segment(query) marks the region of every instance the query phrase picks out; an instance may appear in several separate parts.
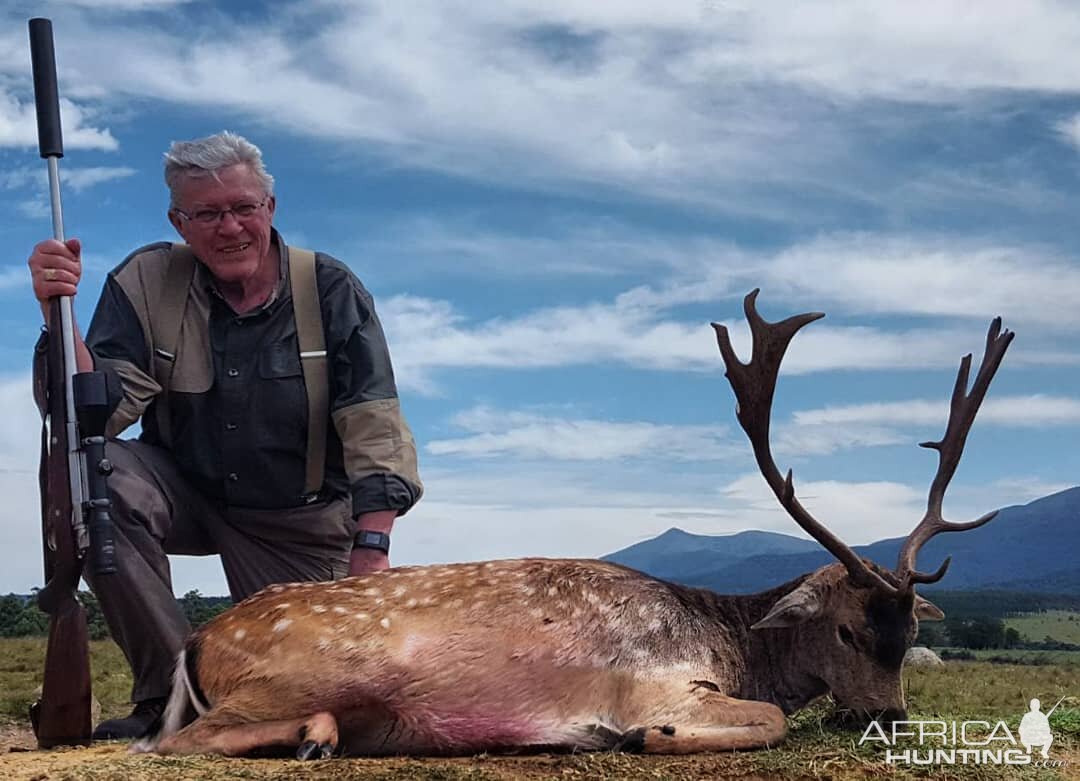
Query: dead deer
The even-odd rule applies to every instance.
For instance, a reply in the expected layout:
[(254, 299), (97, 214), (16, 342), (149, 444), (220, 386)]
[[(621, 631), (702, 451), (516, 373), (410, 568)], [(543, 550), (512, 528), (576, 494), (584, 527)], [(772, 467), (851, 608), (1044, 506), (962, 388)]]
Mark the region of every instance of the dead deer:
[(530, 559), (401, 568), (332, 582), (273, 585), (233, 607), (194, 633), (179, 656), (172, 693), (159, 731), (133, 750), (238, 755), (264, 749), (294, 750), (301, 759), (345, 755), (450, 755), (506, 750), (621, 750), (672, 754), (775, 746), (786, 734), (785, 717), (828, 692), (844, 707), (888, 721), (905, 718), (900, 666), (922, 619), (941, 619), (942, 611), (914, 593), (916, 585), (940, 581), (950, 560), (929, 575), (915, 569), (918, 550), (938, 532), (970, 530), (991, 520), (994, 512), (966, 524), (942, 519), (942, 499), (960, 459), (968, 431), (1013, 335), (994, 319), (972, 391), (967, 393), (971, 354), (961, 360), (944, 439), (922, 444), (940, 453), (925, 516), (904, 542), (895, 571), (862, 559), (810, 515), (795, 496), (790, 472), (782, 477), (769, 450), (770, 411), (781, 360), (796, 331), (823, 314), (811, 313), (770, 324), (757, 315), (755, 289), (743, 302), (753, 335), (752, 361), (743, 365), (734, 354), (726, 327), (713, 324), (729, 379), (738, 401), (737, 418), (749, 437), (761, 472), (789, 515), (840, 561), (761, 594), (732, 597), (666, 582), (602, 561)]

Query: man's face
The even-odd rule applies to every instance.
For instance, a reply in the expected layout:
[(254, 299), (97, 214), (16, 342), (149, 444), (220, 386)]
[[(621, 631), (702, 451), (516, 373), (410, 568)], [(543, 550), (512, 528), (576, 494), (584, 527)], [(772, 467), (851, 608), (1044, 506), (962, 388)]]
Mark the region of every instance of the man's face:
[[(217, 279), (225, 284), (242, 284), (253, 279), (271, 254), (271, 225), (275, 207), (274, 197), (267, 197), (257, 177), (246, 164), (238, 164), (218, 170), (218, 177), (184, 178), (178, 189), (178, 208), (169, 211), (170, 222)], [(244, 204), (252, 205), (264, 203), (249, 216), (239, 217), (232, 212), (225, 213), (216, 221), (206, 224), (196, 219), (186, 219), (176, 212), (181, 211), (190, 217), (205, 210), (224, 210)]]

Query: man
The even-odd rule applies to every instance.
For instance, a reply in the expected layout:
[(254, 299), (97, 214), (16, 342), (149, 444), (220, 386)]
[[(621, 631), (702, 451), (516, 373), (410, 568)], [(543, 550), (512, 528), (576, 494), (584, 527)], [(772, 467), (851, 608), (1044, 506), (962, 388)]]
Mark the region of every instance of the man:
[[(329, 579), (388, 568), (388, 536), (396, 517), (409, 509), (422, 495), (412, 434), (401, 416), (389, 354), (370, 295), (344, 264), (322, 253), (315, 254), (315, 277), (326, 349), (327, 416), (321, 486), (310, 491), (308, 390), (299, 352), (289, 249), (272, 225), (277, 202), (258, 148), (240, 136), (226, 132), (191, 142), (175, 142), (165, 156), (165, 179), (170, 191), (169, 221), (190, 248), (189, 275), (179, 286), (170, 270), (185, 250), (163, 242), (138, 249), (109, 274), (84, 344), (77, 336), (78, 370), (105, 370), (115, 406), (108, 425), (107, 455), (115, 467), (109, 481), (118, 573), (88, 578), (112, 633), (134, 671), (133, 714), (98, 725), (96, 740), (141, 736), (162, 711), (176, 654), (191, 629), (173, 597), (167, 554), (220, 555), (234, 602), (274, 582)], [(44, 311), (49, 297), (76, 294), (81, 272), (79, 240), (38, 243), (29, 260), (35, 294)], [(180, 300), (177, 341), (172, 352), (161, 348), (165, 300)], [(115, 440), (115, 436), (141, 418), (139, 440)], [(178, 299), (166, 291), (187, 291)]]

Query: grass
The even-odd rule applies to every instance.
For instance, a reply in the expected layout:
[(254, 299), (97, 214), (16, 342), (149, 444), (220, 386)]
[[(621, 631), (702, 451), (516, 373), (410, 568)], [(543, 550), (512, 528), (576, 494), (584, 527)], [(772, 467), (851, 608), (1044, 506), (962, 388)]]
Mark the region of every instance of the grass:
[(1007, 628), (1015, 628), (1021, 635), (1029, 638), (1034, 641), (1041, 641), (1047, 637), (1060, 641), (1075, 644), (1080, 644), (1080, 614), (1073, 611), (1059, 610), (1051, 610), (1043, 612), (1026, 614), (1005, 618), (1004, 622)]
[[(26, 719), (29, 705), (37, 699), (42, 680), (46, 643), (45, 638), (14, 638), (0, 640), (0, 716), (12, 719)], [(118, 646), (110, 640), (91, 642), (91, 663), (92, 691), (101, 706), (102, 719), (126, 714), (131, 707), (129, 702), (132, 680), (127, 664)]]
[[(840, 728), (836, 708), (826, 699), (791, 717), (788, 740), (776, 748), (761, 751), (669, 757), (604, 753), (525, 756), (481, 756), (456, 759), (338, 759), (320, 762), (182, 757), (129, 756), (117, 744), (54, 752), (0, 753), (0, 778), (140, 779), (351, 779), (461, 781), (496, 781), (550, 778), (581, 780), (652, 779), (678, 781), (705, 778), (777, 778), (906, 781), (917, 779), (1018, 779), (1040, 781), (1080, 778), (1080, 668), (1073, 662), (1030, 666), (950, 661), (944, 668), (907, 669), (903, 677), (912, 720), (1003, 720), (1015, 731), (1031, 697), (1039, 697), (1048, 706), (1068, 694), (1050, 721), (1056, 738), (1050, 757), (1070, 762), (1066, 768), (936, 767), (925, 771), (886, 764), (880, 745), (858, 743), (863, 731)], [(26, 710), (40, 684), (44, 639), (0, 640), (0, 721), (25, 723)], [(93, 684), (105, 718), (127, 712), (130, 681), (122, 655), (112, 642), (92, 643)]]

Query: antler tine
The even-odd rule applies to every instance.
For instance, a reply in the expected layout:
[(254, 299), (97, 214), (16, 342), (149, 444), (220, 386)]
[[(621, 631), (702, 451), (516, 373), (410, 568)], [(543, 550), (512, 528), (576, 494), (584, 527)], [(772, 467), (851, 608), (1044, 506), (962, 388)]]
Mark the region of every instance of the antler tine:
[(958, 532), (977, 528), (993, 519), (998, 512), (990, 512), (974, 521), (963, 523), (954, 523), (944, 520), (942, 513), (944, 494), (958, 466), (968, 434), (991, 382), (1015, 333), (1001, 327), (1001, 318), (997, 317), (992, 322), (988, 331), (984, 356), (969, 394), (967, 388), (972, 356), (968, 354), (962, 359), (954, 387), (945, 435), (938, 442), (924, 442), (919, 445), (939, 451), (939, 465), (929, 491), (927, 511), (921, 522), (908, 536), (899, 554), (897, 572), (904, 590), (917, 583), (933, 583), (941, 579), (948, 567), (948, 559), (932, 575), (915, 571), (915, 560), (920, 549), (928, 540), (942, 532)]
[(760, 471), (786, 511), (802, 528), (845, 565), (852, 579), (859, 583), (895, 593), (897, 589), (867, 566), (851, 549), (811, 515), (795, 496), (791, 471), (782, 476), (771, 454), (769, 435), (772, 402), (781, 362), (794, 335), (805, 325), (823, 317), (824, 313), (809, 313), (793, 316), (776, 323), (768, 323), (757, 313), (755, 304), (759, 289), (755, 289), (744, 298), (744, 310), (751, 329), (753, 346), (750, 362), (740, 362), (732, 347), (728, 330), (725, 326), (713, 323), (728, 378), (738, 402), (736, 415), (750, 441)]

